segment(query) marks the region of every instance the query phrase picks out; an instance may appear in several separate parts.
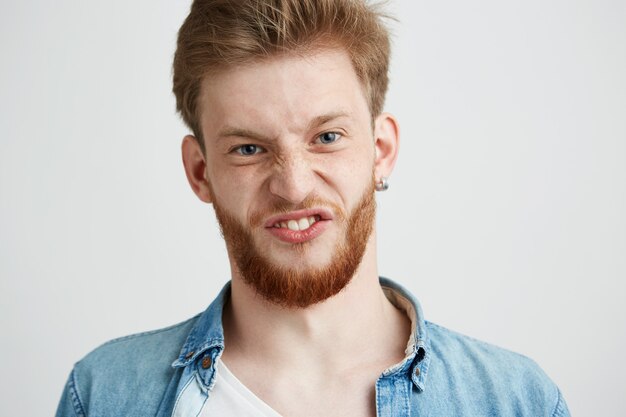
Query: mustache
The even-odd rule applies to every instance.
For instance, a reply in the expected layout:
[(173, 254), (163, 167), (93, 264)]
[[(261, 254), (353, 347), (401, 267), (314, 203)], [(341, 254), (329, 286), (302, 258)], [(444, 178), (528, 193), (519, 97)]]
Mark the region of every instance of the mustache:
[(335, 220), (344, 221), (347, 217), (347, 215), (339, 205), (329, 200), (316, 196), (309, 196), (299, 204), (295, 204), (285, 201), (275, 200), (270, 203), (269, 206), (252, 213), (249, 218), (249, 224), (253, 227), (257, 227), (261, 225), (265, 219), (271, 216), (283, 214), (299, 210), (319, 208), (323, 207), (331, 210), (334, 216)]

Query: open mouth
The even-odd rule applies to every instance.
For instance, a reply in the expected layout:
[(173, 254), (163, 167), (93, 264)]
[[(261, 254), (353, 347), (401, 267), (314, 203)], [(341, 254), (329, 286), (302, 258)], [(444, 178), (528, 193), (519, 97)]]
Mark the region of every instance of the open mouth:
[(321, 215), (312, 215), (314, 216), (303, 217), (297, 220), (293, 219), (286, 221), (279, 221), (273, 224), (272, 228), (286, 228), (293, 231), (301, 231), (306, 230), (310, 227), (315, 223), (321, 220)]
[(307, 241), (313, 239), (321, 234), (326, 228), (333, 218), (333, 213), (326, 209), (310, 209), (306, 210), (300, 210), (293, 212), (281, 214), (272, 217), (266, 221), (265, 226), (268, 231), (280, 239), (292, 243), (298, 243)]

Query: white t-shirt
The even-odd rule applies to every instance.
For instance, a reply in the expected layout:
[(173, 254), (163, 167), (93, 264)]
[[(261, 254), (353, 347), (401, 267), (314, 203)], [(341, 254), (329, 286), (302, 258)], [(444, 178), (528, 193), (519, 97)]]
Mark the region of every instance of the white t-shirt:
[(216, 361), (216, 379), (215, 384), (209, 395), (199, 416), (200, 417), (283, 417), (260, 399), (253, 393), (234, 376), (221, 360)]

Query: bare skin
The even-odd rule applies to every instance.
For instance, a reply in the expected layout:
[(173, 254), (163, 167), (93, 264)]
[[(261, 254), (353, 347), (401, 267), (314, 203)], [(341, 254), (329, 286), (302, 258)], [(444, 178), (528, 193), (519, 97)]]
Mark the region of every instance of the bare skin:
[(241, 281), (233, 281), (233, 298), (224, 316), (226, 343), (223, 360), (238, 378), (252, 391), (281, 414), (287, 416), (364, 416), (375, 415), (374, 385), (383, 370), (403, 359), (410, 329), (407, 317), (390, 304), (380, 289), (373, 264), (364, 264), (346, 290), (322, 303), (301, 311), (279, 309), (263, 301)]
[[(201, 97), (202, 109), (212, 109), (200, 114), (207, 153), (202, 152), (195, 138), (188, 136), (183, 140), (182, 150), (186, 173), (193, 190), (201, 200), (210, 203), (214, 201), (243, 224), (248, 224), (252, 213), (278, 199), (296, 205), (312, 194), (331, 201), (349, 213), (372, 180), (372, 171), (376, 178), (389, 175), (397, 157), (398, 135), (396, 119), (387, 114), (377, 116), (373, 130), (364, 91), (344, 51), (323, 49), (306, 57), (292, 56), (277, 57), (215, 75), (204, 84)], [(346, 288), (335, 296), (306, 308), (289, 309), (267, 302), (243, 281), (231, 254), (232, 292), (224, 313), (225, 348), (222, 359), (237, 378), (261, 399), (283, 416), (375, 416), (375, 383), (383, 370), (402, 360), (410, 332), (409, 320), (387, 300), (378, 284), (375, 232), (370, 236), (361, 265)], [(262, 227), (250, 228), (256, 244), (267, 258), (277, 265), (299, 269), (323, 266), (331, 261), (334, 249), (346, 231), (340, 223), (331, 221), (323, 233), (307, 243), (304, 251), (271, 235)], [(340, 140), (332, 144), (320, 143), (319, 136), (325, 132), (338, 132)], [(240, 153), (243, 145), (253, 145), (254, 152)]]

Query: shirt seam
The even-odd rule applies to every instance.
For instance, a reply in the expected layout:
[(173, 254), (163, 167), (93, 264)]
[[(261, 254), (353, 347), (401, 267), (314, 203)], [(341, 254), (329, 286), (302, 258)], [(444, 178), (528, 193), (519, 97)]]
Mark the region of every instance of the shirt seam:
[(70, 376), (70, 385), (69, 387), (70, 395), (75, 414), (80, 417), (81, 416), (85, 416), (86, 414), (84, 410), (78, 389), (78, 386), (76, 378), (76, 373), (73, 369)]
[(197, 373), (195, 370), (191, 375), (190, 377), (184, 385), (176, 397), (175, 400), (172, 410), (172, 415), (173, 417), (175, 411), (176, 411), (179, 404), (182, 396), (185, 391), (195, 378)]
[(206, 405), (208, 400), (208, 396), (206, 396), (203, 401), (202, 405), (199, 410), (195, 417), (200, 417), (202, 416), (203, 410)]
[(532, 358), (518, 352), (513, 351), (508, 348), (497, 345), (494, 343), (483, 340), (478, 339), (461, 332), (446, 327), (429, 321), (425, 321), (426, 327), (435, 328), (446, 332), (450, 334), (456, 335), (483, 347), (490, 348), (494, 348), (505, 351), (519, 358), (535, 362)]
[(563, 399), (560, 391), (557, 386), (557, 402), (551, 415), (554, 417), (560, 416), (563, 414), (562, 411), (562, 405)]
[(199, 317), (201, 313), (193, 317), (182, 322), (162, 328), (143, 332), (137, 333), (132, 334), (120, 337), (110, 340), (102, 344), (101, 347), (110, 345), (141, 337), (153, 335), (170, 331), (175, 330), (195, 320)]

